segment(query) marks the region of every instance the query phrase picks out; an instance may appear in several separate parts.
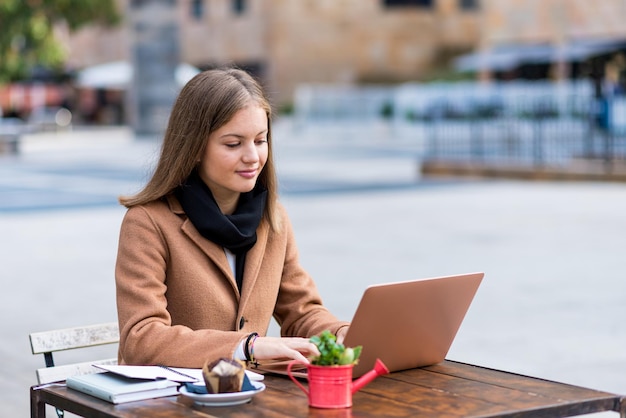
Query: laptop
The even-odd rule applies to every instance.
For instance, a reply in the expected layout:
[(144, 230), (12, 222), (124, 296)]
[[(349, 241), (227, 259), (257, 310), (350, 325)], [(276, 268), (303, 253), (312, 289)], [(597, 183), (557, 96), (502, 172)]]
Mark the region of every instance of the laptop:
[[(370, 286), (364, 291), (343, 344), (347, 347), (362, 346), (361, 355), (353, 370), (353, 378), (359, 377), (372, 369), (377, 358), (381, 359), (391, 372), (436, 364), (444, 360), (448, 352), (484, 276), (482, 272), (472, 273), (374, 285)], [(286, 373), (285, 366), (288, 362), (278, 362), (259, 366), (260, 371), (282, 374)], [(292, 374), (297, 377), (306, 377), (306, 368), (298, 369), (294, 368)]]
[(391, 372), (436, 364), (444, 361), (485, 273), (472, 273), (369, 286), (364, 292), (343, 343), (346, 347), (363, 346), (362, 352), (358, 363), (354, 366), (353, 377), (359, 377), (373, 368), (376, 359), (380, 358)]

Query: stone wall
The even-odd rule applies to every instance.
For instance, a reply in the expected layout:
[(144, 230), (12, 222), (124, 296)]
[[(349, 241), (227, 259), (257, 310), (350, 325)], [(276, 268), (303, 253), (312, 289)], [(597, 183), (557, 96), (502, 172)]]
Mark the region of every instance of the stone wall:
[[(438, 0), (433, 8), (385, 8), (381, 0), (265, 0), (248, 1), (242, 14), (235, 13), (232, 0), (204, 0), (201, 16), (193, 16), (191, 0), (173, 0), (177, 9), (170, 15), (178, 20), (180, 33), (180, 56), (183, 61), (202, 68), (233, 63), (245, 67), (251, 67), (260, 75), (277, 103), (290, 101), (296, 85), (302, 82), (355, 83), (362, 82), (388, 82), (418, 80), (430, 73), (441, 64), (442, 50), (471, 50), (479, 39), (478, 12), (459, 12), (456, 0)], [(91, 45), (84, 30), (69, 39), (70, 63), (79, 68), (101, 62), (93, 51), (106, 44), (103, 39), (114, 39), (116, 45), (129, 45), (132, 32), (129, 28), (130, 16), (126, 16), (126, 23), (121, 28), (107, 31), (89, 29), (93, 40)], [(133, 55), (113, 51), (109, 48), (103, 60), (125, 59)], [(123, 5), (131, 0), (119, 0)]]

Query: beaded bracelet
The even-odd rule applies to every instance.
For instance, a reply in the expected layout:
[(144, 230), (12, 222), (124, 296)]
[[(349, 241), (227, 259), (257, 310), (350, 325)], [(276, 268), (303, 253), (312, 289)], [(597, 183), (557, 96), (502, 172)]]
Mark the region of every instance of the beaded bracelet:
[(257, 338), (258, 338), (258, 334), (255, 334), (250, 343), (249, 354), (250, 352), (250, 360), (252, 364), (256, 367), (258, 366), (258, 362), (255, 360), (254, 351), (254, 344)]

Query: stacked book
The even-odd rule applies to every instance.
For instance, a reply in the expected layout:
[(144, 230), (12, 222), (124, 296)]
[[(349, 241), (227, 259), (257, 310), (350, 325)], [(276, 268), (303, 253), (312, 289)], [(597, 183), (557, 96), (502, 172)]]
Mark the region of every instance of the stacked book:
[(194, 377), (179, 370), (162, 366), (137, 366), (115, 365), (93, 365), (102, 371), (92, 374), (72, 376), (67, 379), (67, 387), (93, 396), (115, 404), (154, 398), (177, 395), (179, 386), (183, 383), (192, 382), (197, 382), (202, 375)]

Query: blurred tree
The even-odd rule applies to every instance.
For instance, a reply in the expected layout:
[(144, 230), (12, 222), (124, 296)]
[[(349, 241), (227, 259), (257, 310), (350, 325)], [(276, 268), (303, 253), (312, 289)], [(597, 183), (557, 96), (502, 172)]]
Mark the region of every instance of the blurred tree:
[(101, 24), (109, 26), (117, 24), (121, 18), (116, 8), (115, 0), (0, 0), (0, 84), (25, 79), (34, 68), (41, 67), (59, 71), (62, 67), (65, 58), (63, 48), (55, 38), (53, 32), (55, 25), (65, 23), (70, 31), (74, 31), (87, 24)]

